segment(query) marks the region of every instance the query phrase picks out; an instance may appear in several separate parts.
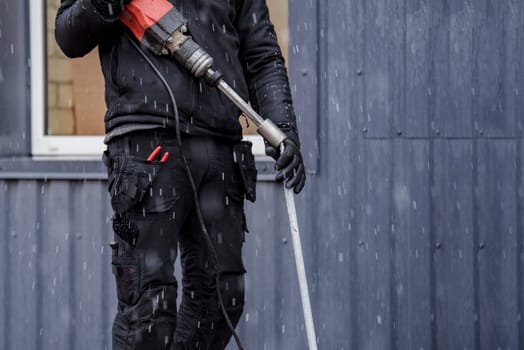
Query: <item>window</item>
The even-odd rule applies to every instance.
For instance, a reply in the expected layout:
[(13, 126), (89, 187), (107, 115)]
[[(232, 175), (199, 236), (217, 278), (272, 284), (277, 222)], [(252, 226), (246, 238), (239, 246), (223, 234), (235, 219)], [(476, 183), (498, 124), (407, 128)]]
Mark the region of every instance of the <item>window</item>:
[[(30, 8), (31, 36), (31, 80), (32, 152), (34, 156), (49, 155), (74, 156), (92, 156), (99, 157), (104, 148), (100, 131), (100, 124), (103, 120), (103, 100), (99, 86), (99, 69), (96, 64), (90, 64), (97, 53), (92, 53), (87, 57), (80, 60), (71, 60), (65, 57), (56, 46), (54, 38), (54, 19), (60, 0), (48, 0), (32, 2)], [(77, 75), (83, 71), (94, 76), (90, 86), (74, 84), (79, 79)], [(89, 106), (92, 112), (85, 113), (85, 108), (82, 104), (91, 96), (96, 102)]]
[[(64, 56), (56, 43), (54, 36), (54, 19), (61, 0), (48, 0), (32, 3), (31, 10), (32, 118), (32, 127), (33, 155), (90, 156), (99, 157), (104, 148), (103, 141), (104, 128), (103, 117), (105, 110), (103, 77), (100, 68), (96, 49), (83, 58), (71, 59)], [(267, 0), (284, 55), (287, 59), (288, 43), (288, 1), (274, 0)], [(263, 155), (263, 142), (252, 127), (244, 130), (244, 136), (254, 142), (256, 154)]]

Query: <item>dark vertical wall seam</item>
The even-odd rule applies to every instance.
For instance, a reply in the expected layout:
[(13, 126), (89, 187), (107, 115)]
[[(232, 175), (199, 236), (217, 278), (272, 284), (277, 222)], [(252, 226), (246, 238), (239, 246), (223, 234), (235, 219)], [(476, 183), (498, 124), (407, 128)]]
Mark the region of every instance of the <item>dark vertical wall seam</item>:
[[(329, 126), (327, 115), (328, 107), (328, 77), (327, 73), (328, 65), (327, 66), (328, 45), (327, 30), (328, 32), (327, 17), (328, 11), (327, 6), (321, 6), (320, 0), (316, 0), (316, 6), (318, 26), (317, 39), (318, 50), (317, 79), (319, 87), (318, 90), (318, 102), (316, 120), (318, 133), (317, 138), (319, 140), (318, 151), (321, 159), (325, 159), (326, 155), (322, 153), (327, 151), (327, 147), (323, 147), (323, 143), (322, 141), (327, 139), (327, 133)], [(320, 174), (322, 170), (318, 168), (316, 173)], [(319, 162), (317, 159), (317, 167)]]
[(474, 201), (472, 210), (473, 224), (473, 244), (472, 251), (474, 256), (473, 261), (474, 306), (474, 349), (480, 348), (480, 310), (479, 281), (480, 275), (479, 266), (478, 243), (479, 239), (478, 206), (478, 139), (477, 137), (478, 133), (476, 125), (478, 121), (477, 119), (480, 114), (478, 109), (480, 85), (479, 78), (479, 68), (480, 28), (480, 11), (478, 7), (473, 10), (477, 12), (473, 15), (473, 20), (472, 47), (473, 53), (472, 57), (475, 58), (473, 62), (472, 77), (471, 86), (475, 92), (472, 96), (472, 110), (473, 114), (471, 120), (474, 138), (472, 140), (473, 171), (472, 188), (472, 192)]
[(429, 207), (430, 214), (429, 219), (429, 247), (428, 245), (429, 252), (428, 256), (430, 260), (429, 262), (430, 270), (430, 312), (431, 328), (430, 333), (431, 339), (430, 343), (431, 345), (431, 349), (437, 349), (437, 328), (436, 295), (436, 280), (435, 259), (436, 257), (434, 248), (435, 244), (435, 215), (431, 215), (434, 211), (435, 206), (434, 199), (433, 190), (435, 187), (435, 171), (434, 140), (429, 140), (429, 176), (430, 185), (428, 189)]
[[(351, 323), (350, 328), (350, 349), (358, 349), (358, 301), (359, 303), (357, 283), (358, 285), (358, 261), (357, 256), (359, 252), (358, 234), (357, 233), (358, 227), (357, 214), (360, 210), (357, 196), (359, 185), (358, 178), (359, 169), (354, 169), (351, 181), (351, 190), (355, 197), (354, 211), (350, 222), (352, 229), (349, 233), (353, 239), (349, 241), (351, 245), (349, 250), (350, 258), (350, 274), (352, 281), (350, 295), (350, 306), (351, 314), (350, 319)], [(353, 164), (359, 164), (358, 157), (364, 137), (360, 130), (357, 130), (356, 137), (353, 138), (352, 143), (353, 150), (351, 153)], [(358, 41), (363, 47), (356, 56), (360, 55), (362, 56), (356, 59), (364, 65), (356, 68), (364, 72), (366, 68), (365, 55), (365, 30), (361, 29), (360, 34), (361, 36)], [(360, 10), (360, 14), (362, 21), (361, 25), (363, 26), (366, 12), (366, 0), (356, 0), (357, 6)], [(365, 79), (360, 78), (358, 83), (362, 93), (365, 94)], [(360, 102), (365, 107), (365, 99), (363, 94)], [(357, 119), (354, 125), (360, 126)], [(361, 107), (357, 105), (355, 110)], [(362, 187), (364, 184), (360, 184)]]
[[(43, 213), (42, 211), (46, 209), (42, 205), (42, 198), (45, 181), (35, 181), (35, 192), (34, 194), (35, 200), (34, 204), (36, 208), (35, 212), (36, 214), (35, 240), (36, 246), (35, 260), (37, 265), (36, 272), (35, 290), (40, 291), (44, 288), (42, 273), (43, 275), (42, 267), (45, 262), (43, 259), (43, 233), (42, 223)], [(35, 349), (43, 349), (43, 334), (44, 316), (42, 310), (43, 300), (41, 291), (36, 294), (36, 306), (35, 315), (37, 322), (36, 321)]]
[(30, 92), (30, 78), (29, 59), (30, 55), (29, 0), (22, 1), (18, 0), (1, 0), (0, 5), (0, 22), (2, 26), (2, 31), (0, 43), (0, 72), (1, 76), (0, 83), (2, 87), (0, 95), (0, 115), (13, 117), (0, 119), (0, 156), (22, 156), (28, 154), (30, 150), (30, 109), (31, 105)]
[(78, 181), (69, 182), (68, 191), (68, 201), (69, 205), (67, 209), (69, 222), (68, 229), (69, 231), (65, 234), (69, 241), (68, 246), (69, 250), (68, 255), (68, 268), (70, 295), (69, 299), (70, 307), (70, 314), (72, 322), (69, 323), (68, 340), (69, 348), (73, 350), (75, 342), (74, 339), (78, 336), (77, 334), (76, 325), (79, 323), (78, 320), (76, 294), (76, 278), (75, 274), (76, 266), (75, 242), (76, 236), (74, 229), (79, 221), (78, 212), (75, 208), (74, 203), (76, 203), (75, 196), (78, 191), (74, 191), (77, 187)]
[(474, 266), (473, 270), (474, 276), (473, 280), (474, 282), (474, 307), (475, 311), (474, 315), (475, 324), (474, 349), (480, 349), (480, 324), (481, 320), (480, 309), (480, 300), (479, 289), (480, 285), (479, 280), (480, 276), (479, 263), (479, 236), (480, 232), (478, 219), (479, 203), (479, 195), (478, 162), (479, 164), (478, 155), (478, 139), (472, 139), (473, 147), (473, 178), (472, 189), (474, 201), (473, 208), (473, 245), (472, 249), (474, 256), (473, 262)]
[(361, 79), (362, 83), (362, 117), (363, 115), (362, 126), (364, 128), (362, 131), (364, 135), (363, 137), (365, 140), (366, 136), (365, 135), (368, 130), (367, 129), (365, 120), (368, 115), (367, 100), (367, 80), (365, 76), (368, 72), (368, 62), (366, 58), (367, 46), (367, 28), (365, 23), (367, 16), (367, 4), (368, 0), (361, 0), (362, 14), (363, 19), (362, 40), (361, 59), (363, 63), (362, 71), (364, 75), (364, 79)]
[[(349, 275), (351, 280), (350, 287), (349, 296), (350, 294), (350, 308), (351, 312), (350, 319), (350, 342), (351, 349), (357, 349), (356, 336), (358, 329), (357, 322), (358, 324), (358, 319), (357, 315), (358, 305), (357, 288), (355, 284), (358, 283), (358, 278), (357, 259), (358, 249), (357, 234), (355, 231), (358, 227), (355, 213), (358, 212), (359, 202), (352, 206), (353, 209), (350, 213), (350, 219), (351, 231), (348, 227), (348, 234), (350, 235), (349, 244), (349, 257), (350, 261), (349, 264), (350, 268)], [(357, 171), (352, 171), (353, 176), (350, 180), (350, 193), (355, 194), (355, 203), (356, 201), (356, 196), (358, 185), (358, 180)], [(351, 154), (353, 164), (358, 164), (358, 157), (357, 152), (353, 151)], [(359, 137), (354, 137), (352, 144), (353, 150), (358, 149)]]
[[(284, 295), (277, 293), (273, 293), (273, 302), (271, 306), (272, 311), (275, 315), (276, 320), (278, 314), (278, 321), (274, 323), (273, 327), (276, 338), (275, 343), (282, 343), (282, 327), (286, 326), (286, 318), (282, 316), (280, 311), (284, 302)], [(284, 285), (292, 281), (283, 281), (283, 273), (282, 268), (285, 264), (285, 258), (280, 254), (275, 254), (275, 264), (271, 267), (273, 267), (272, 275), (276, 285)], [(273, 200), (273, 208), (280, 208), (279, 199), (280, 198), (276, 197)], [(297, 277), (295, 276), (291, 285), (293, 289), (298, 287)], [(295, 317), (303, 323), (303, 314), (299, 313)], [(290, 237), (290, 232), (282, 231), (281, 234), (284, 237)], [(275, 212), (273, 217), (277, 222), (277, 215)], [(276, 248), (279, 243), (275, 242), (276, 243), (272, 246)], [(286, 218), (286, 212), (280, 217)], [(292, 247), (287, 250), (288, 252), (293, 251)], [(305, 334), (305, 333), (299, 334), (302, 338)], [(278, 226), (273, 223), (276, 228)], [(285, 228), (287, 223), (284, 223)]]
[[(518, 345), (519, 349), (524, 348), (524, 294), (523, 285), (524, 281), (523, 277), (524, 269), (524, 231), (522, 214), (524, 209), (524, 184), (523, 173), (524, 143), (521, 138), (517, 142), (517, 207), (517, 238), (518, 242), (517, 257), (517, 271), (518, 319), (519, 323), (518, 328)], [(524, 43), (520, 39), (524, 39), (524, 1), (519, 1), (518, 18), (521, 26), (516, 29), (517, 33), (517, 42), (515, 62), (517, 63), (514, 85), (519, 90), (519, 82), (523, 81), (522, 76), (524, 72), (523, 60), (524, 48)], [(516, 118), (523, 112), (519, 103), (515, 103), (515, 114)], [(516, 123), (518, 130), (520, 127), (519, 135), (522, 136), (522, 122), (524, 118), (516, 119)], [(522, 98), (521, 91), (515, 96)]]
[[(359, 317), (357, 314), (359, 310), (359, 304), (361, 299), (359, 294), (357, 292), (352, 299), (354, 304), (352, 305), (355, 315), (354, 317), (355, 321), (352, 326), (352, 340), (351, 349), (358, 349), (361, 342), (361, 337), (359, 323)], [(367, 32), (365, 24), (368, 10), (367, 7), (367, 0), (361, 0), (362, 16), (363, 20), (362, 41), (363, 44), (361, 52), (363, 65), (362, 71), (366, 74), (368, 67), (366, 58), (367, 44)], [(363, 116), (367, 116), (366, 90), (366, 79), (362, 79), (362, 100)], [(365, 136), (360, 141), (357, 149), (363, 159), (367, 159), (367, 150), (365, 146)], [(358, 261), (358, 257), (355, 254), (355, 261), (357, 261), (355, 265), (355, 290), (359, 291), (358, 285), (361, 283), (360, 280)], [(359, 173), (362, 171), (366, 180), (367, 176), (367, 167), (363, 166), (362, 169), (357, 169), (355, 178), (359, 179)], [(364, 215), (362, 215), (363, 209), (360, 203), (357, 207), (358, 218), (359, 216), (360, 220), (365, 220)], [(367, 191), (360, 200), (362, 204), (368, 201)], [(354, 228), (358, 229), (365, 226), (363, 225), (359, 225)], [(367, 184), (365, 183), (359, 186), (367, 186)], [(357, 253), (361, 249), (356, 249)], [(359, 164), (358, 162), (354, 164)]]
[[(109, 297), (104, 293), (110, 289), (110, 287), (108, 283), (111, 277), (109, 265), (103, 264), (100, 272), (102, 276), (101, 282), (101, 286), (103, 293), (103, 297), (100, 303), (101, 310), (100, 311), (100, 315), (105, 315), (109, 312), (114, 313), (112, 306), (109, 303)], [(99, 231), (101, 235), (101, 240), (102, 244), (101, 249), (101, 253), (103, 261), (110, 264), (109, 258), (111, 259), (112, 253), (109, 246), (109, 241), (113, 239), (111, 238), (112, 232), (107, 232), (107, 222), (103, 220), (100, 220), (100, 224)], [(102, 343), (100, 349), (109, 349), (111, 345), (111, 340), (108, 336), (107, 330), (112, 326), (108, 322), (107, 317), (102, 317), (100, 328), (102, 332)], [(100, 187), (102, 203), (100, 210), (101, 218), (108, 218), (108, 216), (112, 211), (108, 204), (106, 187), (103, 185)]]
[[(389, 274), (390, 291), (389, 294), (390, 314), (389, 327), (390, 345), (392, 349), (397, 349), (397, 341), (395, 324), (398, 317), (397, 313), (398, 305), (396, 295), (396, 282), (397, 278), (396, 269), (396, 244), (395, 235), (399, 234), (398, 227), (394, 226), (397, 221), (395, 213), (393, 196), (395, 176), (395, 161), (394, 163), (396, 148), (402, 148), (402, 140), (389, 140), (391, 150), (389, 164), (389, 180), (388, 203), (389, 219), (387, 231), (389, 238), (388, 242), (390, 247), (389, 252), (389, 263), (390, 267)], [(406, 247), (400, 247), (405, 250)]]
[[(402, 3), (404, 8), (403, 11), (403, 17), (402, 22), (403, 30), (402, 55), (402, 60), (403, 68), (401, 74), (401, 84), (405, 87), (407, 84), (407, 68), (408, 64), (407, 59), (408, 54), (407, 53), (408, 48), (407, 45), (408, 40), (407, 19), (407, 15), (408, 7), (407, 2), (410, 0), (406, 0)], [(404, 89), (401, 89), (402, 93), (401, 98), (401, 102), (400, 111), (402, 111), (402, 115), (397, 117), (402, 118), (402, 116), (408, 115), (407, 110), (407, 94)], [(404, 124), (403, 123), (399, 123), (397, 132), (399, 137), (408, 133), (408, 130), (402, 130), (402, 127), (409, 129), (408, 123)], [(405, 135), (408, 136), (413, 136), (411, 135)]]
[(523, 231), (523, 220), (519, 214), (522, 213), (523, 208), (524, 184), (522, 180), (522, 165), (523, 167), (522, 158), (523, 157), (522, 150), (523, 144), (522, 140), (517, 141), (516, 164), (516, 201), (517, 235), (517, 249), (516, 251), (517, 255), (516, 259), (517, 265), (516, 269), (517, 275), (517, 290), (518, 320), (519, 324), (518, 329), (518, 348), (521, 349), (524, 347), (524, 332), (522, 329), (523, 325), (524, 299), (524, 290), (522, 289), (523, 277), (522, 278), (523, 271), (524, 246)]
[[(327, 135), (328, 123), (326, 116), (328, 107), (327, 102), (327, 92), (328, 86), (327, 77), (321, 79), (322, 65), (327, 66), (327, 34), (327, 16), (328, 10), (326, 6), (321, 6), (321, 0), (315, 0), (316, 21), (318, 25), (317, 40), (316, 44), (319, 46), (317, 61), (317, 79), (320, 87), (316, 90), (318, 103), (316, 116), (315, 120), (317, 133), (315, 141), (318, 143), (318, 156), (316, 160), (316, 175), (322, 172), (322, 163), (328, 160), (327, 154), (323, 154), (327, 148), (322, 147), (323, 141), (322, 134)], [(320, 268), (320, 259), (318, 249), (322, 244), (315, 244), (310, 251), (312, 252), (311, 263), (305, 267), (310, 267), (308, 284), (313, 286), (310, 292), (312, 300), (311, 300), (314, 322), (317, 326), (320, 322), (320, 311), (319, 307), (320, 303), (317, 298), (320, 294), (318, 288), (318, 275), (321, 273)], [(308, 215), (307, 220), (310, 227), (317, 227), (316, 232), (312, 232), (311, 238), (319, 239), (322, 236), (314, 234), (322, 231), (317, 225), (319, 221), (312, 215)], [(308, 198), (319, 198), (320, 192), (319, 183), (318, 179), (310, 179), (310, 185), (313, 180), (317, 184), (312, 191), (313, 197)], [(317, 343), (320, 336), (317, 330)], [(309, 244), (313, 243), (314, 239), (311, 239)], [(323, 39), (321, 33), (325, 33)], [(327, 173), (324, 169), (323, 174)]]
[[(0, 189), (3, 193), (2, 198), (4, 198), (4, 221), (5, 219), (4, 228), (4, 240), (5, 244), (3, 244), (4, 248), (4, 262), (6, 271), (11, 271), (11, 264), (9, 250), (9, 246), (11, 227), (9, 198), (11, 198), (10, 191), (11, 193), (11, 188), (8, 184), (12, 181), (6, 181), (2, 183), (4, 187)], [(3, 319), (3, 324), (6, 328), (4, 332), (5, 337), (4, 342), (4, 349), (11, 349), (11, 316), (9, 307), (5, 307), (5, 313)], [(4, 288), (5, 292), (5, 300), (1, 301), (6, 306), (10, 303), (12, 299), (11, 294), (11, 287), (6, 287), (8, 288)]]
[[(429, 179), (428, 195), (429, 221), (428, 235), (429, 239), (428, 246), (429, 269), (430, 296), (430, 338), (429, 343), (432, 350), (437, 348), (437, 324), (436, 299), (436, 281), (435, 252), (433, 248), (435, 245), (435, 215), (433, 215), (435, 209), (435, 205), (433, 191), (436, 185), (435, 170), (435, 139), (431, 138), (428, 143)], [(433, 22), (429, 30), (429, 35), (428, 56), (430, 59), (428, 70), (428, 86), (431, 92), (428, 98), (428, 121), (427, 130), (431, 132), (434, 122), (436, 127), (436, 107), (437, 95), (436, 97), (437, 86), (436, 75), (437, 67), (436, 57), (438, 32), (437, 33), (438, 22)], [(447, 0), (443, 0), (443, 6), (447, 6)]]
[[(508, 37), (507, 32), (507, 28), (504, 22), (504, 18), (509, 18), (508, 14), (504, 10), (504, 9), (508, 10), (505, 1), (496, 1), (498, 7), (496, 13), (498, 14), (499, 18), (503, 17), (498, 24), (502, 27), (502, 37), (500, 41), (499, 54), (499, 67), (498, 65), (499, 73), (498, 90), (500, 97), (507, 97), (508, 95), (506, 89), (506, 67), (507, 59), (506, 61), (507, 51), (507, 41)], [(501, 102), (502, 115), (506, 115), (508, 113), (508, 109), (507, 100)], [(502, 12), (505, 16), (500, 16)], [(506, 2), (509, 4), (510, 1)]]

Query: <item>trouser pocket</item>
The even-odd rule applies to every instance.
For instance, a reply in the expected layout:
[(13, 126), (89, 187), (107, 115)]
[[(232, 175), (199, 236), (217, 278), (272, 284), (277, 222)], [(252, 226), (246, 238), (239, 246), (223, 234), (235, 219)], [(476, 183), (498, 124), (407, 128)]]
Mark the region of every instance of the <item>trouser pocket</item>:
[(122, 154), (106, 162), (108, 169), (108, 190), (110, 194), (112, 208), (117, 213), (123, 213), (127, 211), (143, 200), (148, 192), (158, 174), (163, 163), (156, 161), (150, 161), (125, 154)]
[(243, 141), (233, 146), (234, 158), (235, 163), (239, 166), (240, 174), (242, 179), (243, 187), (246, 198), (252, 202), (255, 202), (256, 198), (256, 186), (257, 172), (255, 160), (254, 156), (252, 152), (252, 143), (248, 141)]
[(117, 292), (117, 296), (119, 301), (127, 305), (132, 305), (137, 303), (140, 295), (139, 288), (139, 275), (140, 273), (137, 258), (133, 256), (112, 256), (112, 270), (116, 280)]

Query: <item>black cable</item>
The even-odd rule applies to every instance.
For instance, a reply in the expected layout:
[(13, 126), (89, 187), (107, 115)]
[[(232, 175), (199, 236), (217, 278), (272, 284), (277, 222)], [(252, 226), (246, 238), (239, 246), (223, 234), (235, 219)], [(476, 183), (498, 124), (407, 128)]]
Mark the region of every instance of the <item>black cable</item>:
[(218, 271), (218, 260), (216, 252), (212, 242), (203, 217), (197, 191), (196, 185), (190, 168), (186, 158), (183, 153), (182, 146), (182, 141), (180, 131), (180, 121), (178, 109), (175, 97), (171, 88), (165, 78), (152, 61), (137, 43), (130, 37), (128, 33), (125, 33), (126, 37), (137, 50), (150, 66), (158, 77), (166, 89), (172, 102), (175, 120), (176, 136), (182, 159), (184, 163), (185, 169), (191, 185), (194, 199), (196, 212), (206, 244), (212, 259), (213, 265), (215, 272), (215, 279), (217, 296), (220, 309), (224, 317), (228, 327), (232, 333), (239, 350), (245, 350), (239, 337), (228, 315), (224, 304), (220, 286), (220, 275)]

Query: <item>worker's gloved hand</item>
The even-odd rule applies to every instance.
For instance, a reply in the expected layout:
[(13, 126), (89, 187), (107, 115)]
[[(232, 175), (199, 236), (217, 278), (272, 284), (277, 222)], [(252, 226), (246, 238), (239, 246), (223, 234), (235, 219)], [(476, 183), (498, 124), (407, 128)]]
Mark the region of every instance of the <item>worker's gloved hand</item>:
[(270, 144), (265, 140), (264, 139), (265, 147), (265, 154), (268, 156), (272, 158), (276, 161), (280, 155), (280, 151), (278, 150)]
[[(286, 187), (293, 190), (297, 195), (303, 188), (306, 180), (305, 169), (299, 147), (295, 142), (290, 139), (286, 139), (284, 142), (284, 150), (281, 155), (274, 147), (273, 150), (277, 151), (278, 156), (276, 159), (276, 168), (278, 171), (276, 178), (277, 181), (285, 180)], [(268, 149), (266, 147), (266, 155)]]
[(112, 19), (117, 18), (122, 10), (131, 0), (91, 0), (94, 7), (101, 13), (103, 17)]
[[(299, 144), (300, 145), (298, 133), (295, 125), (288, 122), (277, 122), (276, 125), (286, 134), (287, 138), (300, 148)], [(264, 138), (265, 147), (265, 151), (266, 155), (272, 157), (276, 162), (280, 156), (280, 150), (274, 147), (270, 144)]]

